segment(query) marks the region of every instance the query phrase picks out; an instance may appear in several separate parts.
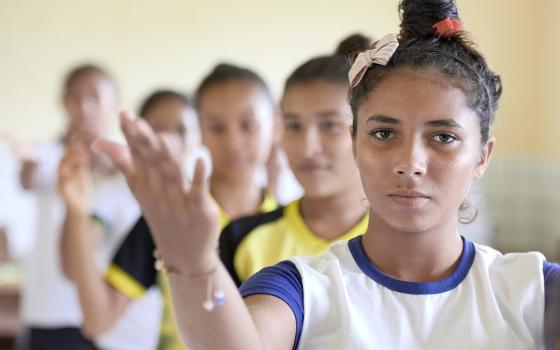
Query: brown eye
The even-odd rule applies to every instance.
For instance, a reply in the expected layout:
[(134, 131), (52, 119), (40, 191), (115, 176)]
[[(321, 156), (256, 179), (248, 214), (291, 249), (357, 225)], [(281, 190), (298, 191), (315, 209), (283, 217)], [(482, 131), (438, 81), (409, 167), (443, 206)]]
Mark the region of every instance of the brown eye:
[(320, 126), (321, 130), (329, 131), (333, 131), (338, 129), (340, 124), (334, 121), (326, 120), (322, 122), (321, 121)]
[(225, 127), (223, 125), (215, 124), (211, 124), (209, 125), (208, 126), (208, 130), (213, 133), (220, 134), (218, 133), (222, 133), (225, 131)]
[(389, 140), (394, 138), (395, 137), (394, 133), (390, 130), (386, 129), (377, 129), (370, 133), (370, 134), (376, 138), (380, 140)]
[(254, 121), (244, 121), (242, 124), (242, 129), (246, 131), (251, 131), (255, 129), (256, 127), (256, 122)]
[(302, 125), (298, 122), (293, 120), (289, 120), (284, 123), (284, 128), (286, 131), (295, 132), (299, 131), (302, 129)]
[(456, 141), (457, 141), (457, 137), (454, 136), (454, 135), (446, 133), (442, 133), (434, 136), (434, 141), (444, 144), (450, 144)]

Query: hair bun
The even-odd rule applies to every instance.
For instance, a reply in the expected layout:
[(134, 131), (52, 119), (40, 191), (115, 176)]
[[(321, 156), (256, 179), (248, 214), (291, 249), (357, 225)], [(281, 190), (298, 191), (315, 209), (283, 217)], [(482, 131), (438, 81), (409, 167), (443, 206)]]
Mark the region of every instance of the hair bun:
[(459, 19), (459, 16), (455, 0), (402, 0), (399, 4), (399, 10), (401, 19), (399, 39), (404, 40), (412, 38), (421, 38), (433, 36), (435, 31), (432, 25), (446, 18)]
[(335, 51), (335, 55), (339, 55), (347, 57), (351, 56), (357, 52), (364, 51), (370, 48), (372, 43), (371, 38), (361, 34), (356, 33), (347, 37), (340, 42)]

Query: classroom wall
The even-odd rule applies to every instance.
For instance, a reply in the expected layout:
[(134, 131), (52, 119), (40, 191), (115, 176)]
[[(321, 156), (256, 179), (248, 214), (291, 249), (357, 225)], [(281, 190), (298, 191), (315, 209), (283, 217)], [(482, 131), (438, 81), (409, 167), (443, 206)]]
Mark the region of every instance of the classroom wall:
[[(223, 1), (162, 0), (158, 2), (130, 0), (71, 1), (65, 0), (0, 0), (0, 78), (0, 129), (6, 129), (28, 141), (47, 140), (60, 132), (63, 123), (58, 103), (60, 80), (65, 71), (74, 64), (91, 60), (102, 63), (110, 69), (120, 82), (124, 106), (135, 108), (140, 98), (157, 86), (170, 86), (192, 91), (200, 79), (216, 62), (227, 60), (249, 65), (266, 75), (276, 93), (280, 93), (283, 79), (302, 60), (315, 54), (331, 52), (338, 40), (349, 33), (360, 31), (378, 36), (398, 29), (397, 0), (328, 2), (315, 0), (301, 1), (267, 1), (241, 0), (234, 3)], [(560, 148), (555, 137), (530, 138), (519, 136), (558, 129), (558, 120), (551, 88), (560, 72), (557, 66), (559, 45), (548, 45), (560, 31), (552, 16), (558, 9), (558, 0), (525, 1), (521, 0), (460, 0), (459, 4), (467, 29), (472, 32), (490, 58), (494, 68), (503, 75), (505, 86), (504, 98), (494, 131), (499, 140), (497, 153), (506, 157), (521, 154), (560, 157)]]
[[(348, 0), (343, 2), (310, 0), (260, 1), (253, 0), (223, 1), (162, 0), (157, 2), (141, 0), (99, 0), (94, 2), (82, 0), (0, 0), (0, 131), (6, 130), (29, 142), (47, 141), (62, 131), (63, 120), (58, 102), (61, 77), (68, 68), (77, 63), (91, 61), (102, 63), (111, 70), (120, 83), (123, 107), (136, 108), (141, 98), (156, 87), (169, 87), (192, 91), (202, 76), (217, 62), (228, 61), (247, 65), (262, 73), (270, 83), (276, 95), (280, 96), (283, 80), (295, 66), (313, 55), (332, 52), (338, 41), (348, 34), (359, 31), (379, 36), (398, 30), (397, 0)], [(493, 131), (498, 141), (494, 160), (480, 186), (487, 195), (496, 226), (496, 245), (507, 250), (539, 249), (555, 256), (560, 250), (560, 193), (557, 189), (557, 180), (560, 176), (560, 111), (558, 106), (560, 73), (560, 22), (555, 19), (560, 11), (560, 0), (458, 0), (465, 27), (471, 32), (489, 58), (493, 68), (501, 74), (504, 82), (504, 94)]]

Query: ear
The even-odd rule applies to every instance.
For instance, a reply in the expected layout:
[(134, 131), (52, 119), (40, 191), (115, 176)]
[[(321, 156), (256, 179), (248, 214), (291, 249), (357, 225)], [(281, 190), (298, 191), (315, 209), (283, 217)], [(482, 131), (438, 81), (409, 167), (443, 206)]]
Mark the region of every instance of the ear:
[(492, 136), (486, 143), (482, 150), (481, 157), (475, 169), (474, 174), (474, 178), (477, 179), (481, 178), (484, 174), (487, 168), (493, 152), (496, 140)]

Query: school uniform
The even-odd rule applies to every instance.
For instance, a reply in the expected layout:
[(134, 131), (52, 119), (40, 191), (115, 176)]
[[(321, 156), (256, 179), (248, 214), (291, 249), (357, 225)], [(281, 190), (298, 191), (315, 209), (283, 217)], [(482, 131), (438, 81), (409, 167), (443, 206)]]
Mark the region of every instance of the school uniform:
[[(102, 258), (100, 271), (106, 271), (116, 251), (123, 242), (126, 236), (136, 222), (141, 212), (136, 200), (128, 188), (125, 178), (120, 175), (116, 175), (110, 181), (106, 181), (98, 191), (92, 213), (93, 219), (99, 223), (103, 231), (103, 240), (100, 246)], [(162, 297), (157, 288), (153, 288), (139, 298), (130, 303), (124, 313), (113, 327), (95, 338), (95, 344), (100, 348), (108, 350), (151, 350), (156, 348), (159, 337), (160, 325), (159, 319), (163, 306)]]
[[(106, 273), (106, 280), (119, 291), (134, 301), (140, 298), (151, 288), (159, 288), (164, 298), (163, 314), (160, 319), (161, 325), (158, 349), (172, 350), (185, 348), (178, 335), (172, 311), (170, 290), (166, 277), (155, 269), (155, 261), (154, 252), (156, 247), (147, 223), (142, 216), (132, 228), (114, 256), (113, 260)], [(277, 205), (275, 200), (270, 196), (266, 195), (260, 208), (262, 212), (276, 209)], [(228, 223), (229, 217), (222, 209), (220, 217), (221, 228)]]
[(463, 238), (463, 251), (457, 266), (450, 276), (440, 281), (419, 283), (398, 280), (381, 272), (367, 257), (360, 236), (349, 241), (335, 244), (321, 257), (296, 257), (260, 271), (244, 283), (240, 290), (243, 297), (258, 294), (272, 295), (284, 301), (293, 311), (296, 321), (295, 349), (543, 349), (545, 345), (544, 330), (545, 313), (554, 312), (546, 301), (546, 296), (552, 293), (551, 287), (560, 281), (560, 265), (547, 262), (539, 252), (503, 254), (491, 248), (473, 243)]
[[(239, 284), (264, 267), (273, 265), (292, 256), (301, 255), (311, 256), (323, 254), (328, 248), (332, 242), (324, 239), (311, 231), (302, 218), (300, 208), (300, 201), (296, 200), (272, 212), (257, 215), (236, 220), (231, 223), (225, 228), (220, 236), (220, 256), (225, 266), (235, 282)], [(348, 240), (362, 234), (367, 230), (368, 220), (369, 215), (365, 214), (351, 229), (339, 236), (337, 240)]]

